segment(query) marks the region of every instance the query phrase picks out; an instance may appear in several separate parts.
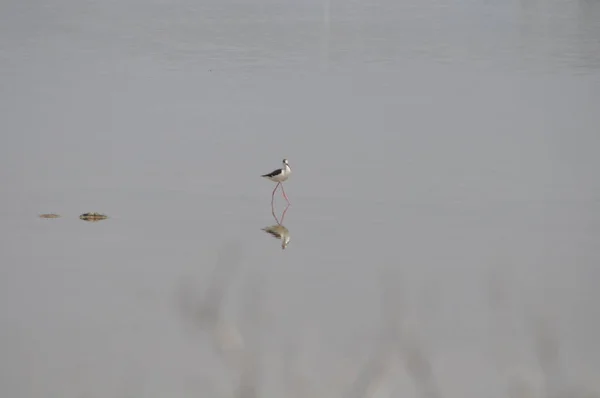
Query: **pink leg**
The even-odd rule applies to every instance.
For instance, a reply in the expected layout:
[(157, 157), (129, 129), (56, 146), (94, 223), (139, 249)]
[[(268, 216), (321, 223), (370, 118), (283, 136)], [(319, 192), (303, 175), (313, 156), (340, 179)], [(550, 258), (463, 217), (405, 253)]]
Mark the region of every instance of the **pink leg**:
[(283, 195), (286, 200), (288, 204), (291, 204), (287, 197), (287, 196), (283, 187), (283, 184), (281, 184), (282, 191)]
[(287, 211), (290, 206), (289, 203), (286, 208), (284, 210), (281, 217), (281, 222), (276, 216), (274, 207), (272, 205), (272, 214), (274, 218), (278, 225), (283, 225), (284, 218)]
[(283, 212), (281, 218), (281, 222), (278, 224), (282, 225), (285, 217), (285, 215), (289, 207), (289, 203), (288, 205)]
[(276, 184), (275, 188), (272, 193), (272, 201), (271, 203), (273, 207), (274, 196), (277, 189), (281, 183), (277, 183), (277, 186)]
[(273, 201), (272, 203), (272, 214), (278, 225), (279, 224), (280, 226), (280, 223), (275, 214), (275, 210), (273, 205)]

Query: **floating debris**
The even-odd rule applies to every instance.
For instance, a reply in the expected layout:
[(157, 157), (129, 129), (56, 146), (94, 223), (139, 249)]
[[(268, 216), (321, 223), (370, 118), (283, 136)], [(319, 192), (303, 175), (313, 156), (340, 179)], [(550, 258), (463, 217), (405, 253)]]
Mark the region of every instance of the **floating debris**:
[(39, 216), (40, 218), (51, 219), (56, 218), (60, 218), (61, 216), (57, 214), (50, 213), (48, 214), (40, 214)]
[(108, 218), (107, 216), (96, 212), (88, 212), (90, 213), (85, 213), (81, 215), (80, 214), (80, 219), (87, 221), (98, 221), (103, 220)]

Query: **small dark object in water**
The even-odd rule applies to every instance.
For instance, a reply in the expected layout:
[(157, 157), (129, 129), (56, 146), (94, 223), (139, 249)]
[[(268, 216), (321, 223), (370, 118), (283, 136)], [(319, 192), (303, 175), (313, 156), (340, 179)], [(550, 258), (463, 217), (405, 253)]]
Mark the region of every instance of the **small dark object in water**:
[(52, 213), (48, 213), (50, 214), (43, 214), (39, 215), (40, 218), (51, 219), (55, 218), (59, 218), (60, 216), (60, 215)]
[(96, 212), (88, 212), (90, 213), (85, 213), (81, 215), (80, 214), (80, 219), (87, 221), (99, 221), (108, 218), (107, 216)]

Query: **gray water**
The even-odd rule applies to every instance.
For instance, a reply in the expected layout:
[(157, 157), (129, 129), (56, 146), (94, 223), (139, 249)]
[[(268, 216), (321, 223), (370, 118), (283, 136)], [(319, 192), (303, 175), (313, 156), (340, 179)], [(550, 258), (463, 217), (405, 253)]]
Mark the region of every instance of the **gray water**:
[[(0, 396), (13, 398), (172, 397), (600, 397), (599, 293), (600, 227), (600, 3), (596, 0), (450, 0), (284, 1), (152, 0), (40, 2), (11, 0), (0, 3), (0, 242)], [(286, 200), (277, 192), (273, 218), (271, 204), (272, 183), (259, 177), (279, 166), (286, 156), (294, 172), (284, 186), (291, 202), (281, 222)], [(260, 229), (279, 221), (289, 230), (288, 248)], [(110, 217), (95, 223), (79, 220), (80, 213), (98, 211)], [(43, 220), (37, 215), (53, 212), (63, 217)]]

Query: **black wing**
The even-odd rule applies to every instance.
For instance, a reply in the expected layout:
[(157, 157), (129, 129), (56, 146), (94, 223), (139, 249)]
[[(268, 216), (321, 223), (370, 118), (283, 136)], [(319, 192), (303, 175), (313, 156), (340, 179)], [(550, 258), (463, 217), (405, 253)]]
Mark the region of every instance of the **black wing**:
[(274, 177), (278, 175), (282, 174), (282, 169), (278, 169), (276, 170), (275, 170), (270, 173), (262, 175), (262, 177)]

